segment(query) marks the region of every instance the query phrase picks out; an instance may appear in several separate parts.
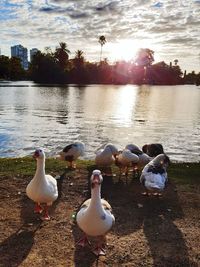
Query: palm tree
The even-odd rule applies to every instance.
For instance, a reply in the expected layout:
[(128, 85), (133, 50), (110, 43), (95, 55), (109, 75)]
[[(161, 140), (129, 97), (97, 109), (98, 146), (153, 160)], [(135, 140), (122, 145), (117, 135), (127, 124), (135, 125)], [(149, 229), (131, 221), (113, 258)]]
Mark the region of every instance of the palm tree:
[(100, 58), (100, 62), (101, 62), (102, 54), (102, 48), (105, 43), (106, 43), (106, 39), (105, 36), (101, 35), (99, 38), (99, 42), (101, 46)]
[(174, 60), (175, 66), (177, 66), (178, 60), (179, 59), (176, 59)]
[(76, 68), (81, 68), (83, 66), (84, 62), (84, 55), (83, 57), (84, 52), (81, 50), (77, 50), (75, 53), (74, 64)]
[(84, 58), (83, 55), (84, 52), (81, 50), (77, 50), (75, 53), (75, 58), (80, 59), (78, 60), (82, 60)]
[(55, 57), (58, 61), (61, 68), (64, 70), (67, 64), (68, 58), (69, 60), (69, 55), (70, 51), (67, 48), (67, 44), (65, 42), (61, 42), (59, 43), (60, 47), (57, 47), (55, 51)]
[(50, 47), (48, 45), (46, 48), (45, 46), (45, 51), (46, 55), (52, 55), (52, 51)]

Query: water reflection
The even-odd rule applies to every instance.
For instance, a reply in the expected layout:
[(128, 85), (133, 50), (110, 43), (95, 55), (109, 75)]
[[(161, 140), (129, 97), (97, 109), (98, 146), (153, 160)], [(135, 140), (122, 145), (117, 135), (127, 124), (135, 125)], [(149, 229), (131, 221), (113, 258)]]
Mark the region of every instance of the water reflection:
[(199, 137), (200, 129), (200, 91), (197, 87), (189, 85), (181, 86), (139, 86), (129, 85), (123, 86), (111, 85), (65, 86), (61, 87), (57, 86), (52, 87), (37, 85), (30, 82), (17, 82), (4, 85), (0, 83), (0, 114), (1, 118), (0, 131), (0, 157), (4, 157), (25, 156), (34, 149), (39, 146), (44, 147), (48, 155), (51, 156), (67, 144), (76, 140), (82, 141), (86, 143), (86, 158), (94, 158), (94, 152), (98, 147), (107, 142), (113, 142), (120, 148), (124, 147), (127, 143), (133, 142), (141, 146), (146, 143), (153, 142), (162, 142), (167, 153), (171, 156), (173, 160), (184, 161), (200, 161), (199, 151), (200, 141)]
[(90, 87), (86, 92), (84, 96), (84, 101), (83, 99), (84, 105), (83, 110), (86, 118), (91, 118), (95, 115), (96, 121), (103, 121), (108, 120), (109, 123), (121, 126), (130, 126), (132, 118), (131, 117), (135, 106), (135, 102), (137, 93), (137, 87), (134, 91), (132, 86), (118, 86), (114, 87), (106, 86), (100, 86), (103, 87), (99, 90), (99, 86), (95, 88)]

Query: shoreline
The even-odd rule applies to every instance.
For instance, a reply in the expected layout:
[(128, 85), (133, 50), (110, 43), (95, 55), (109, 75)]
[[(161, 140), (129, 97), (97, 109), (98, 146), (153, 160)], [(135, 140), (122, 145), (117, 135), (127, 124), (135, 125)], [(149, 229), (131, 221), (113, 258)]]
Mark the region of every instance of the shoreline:
[[(15, 176), (13, 177), (20, 176), (30, 176), (34, 175), (36, 167), (36, 161), (31, 157), (19, 157), (15, 158), (0, 158), (0, 180), (2, 176)], [(172, 162), (167, 170), (169, 179), (171, 179), (175, 182), (186, 184), (200, 184), (199, 174), (200, 172), (200, 162)], [(50, 173), (54, 175), (61, 175), (62, 173), (67, 171), (71, 173), (79, 172), (81, 170), (85, 171), (89, 174), (92, 170), (96, 169), (100, 169), (97, 165), (96, 167), (94, 160), (77, 160), (77, 169), (73, 170), (68, 170), (66, 167), (66, 162), (53, 158), (46, 158), (46, 163), (45, 165), (46, 173)], [(118, 177), (119, 173), (118, 167), (112, 164), (111, 168), (112, 172)]]

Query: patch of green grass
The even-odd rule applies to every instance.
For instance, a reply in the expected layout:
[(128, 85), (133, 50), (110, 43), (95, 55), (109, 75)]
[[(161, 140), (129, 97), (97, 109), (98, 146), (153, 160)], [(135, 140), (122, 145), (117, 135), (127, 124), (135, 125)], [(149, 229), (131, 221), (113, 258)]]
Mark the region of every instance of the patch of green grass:
[(25, 175), (29, 175), (33, 173), (35, 169), (35, 163), (33, 159), (28, 157), (26, 158), (1, 158), (0, 161), (0, 176), (10, 176)]
[(91, 166), (95, 166), (93, 165), (95, 164), (93, 160), (77, 160), (77, 163), (76, 163), (78, 167), (87, 169), (91, 167)]
[[(3, 176), (25, 176), (34, 175), (36, 168), (36, 160), (35, 160), (31, 157), (26, 157), (22, 158), (0, 158), (0, 177)], [(46, 173), (57, 172), (59, 173), (63, 171), (66, 167), (67, 163), (63, 161), (61, 161), (57, 159), (51, 158), (47, 158), (45, 162), (45, 167)], [(93, 164), (92, 161), (86, 160), (83, 161), (79, 160), (77, 162), (77, 167), (79, 168), (83, 168), (87, 169), (88, 167), (89, 166)]]
[(200, 182), (200, 163), (172, 163), (169, 167), (167, 173), (168, 171), (168, 176), (169, 178), (177, 183), (182, 184), (199, 184)]
[[(30, 175), (33, 176), (35, 172), (36, 168), (36, 162), (33, 158), (29, 157), (22, 158), (0, 158), (0, 177), (5, 176), (26, 176)], [(200, 163), (172, 163), (168, 169), (168, 175), (169, 179), (177, 183), (182, 184), (200, 184)], [(51, 158), (46, 158), (46, 164), (45, 168), (47, 173), (61, 173), (66, 167), (66, 162), (57, 159)], [(78, 168), (87, 170), (94, 169), (95, 165), (93, 160), (78, 160), (76, 163)], [(118, 169), (115, 165), (111, 168), (116, 172), (118, 172)]]

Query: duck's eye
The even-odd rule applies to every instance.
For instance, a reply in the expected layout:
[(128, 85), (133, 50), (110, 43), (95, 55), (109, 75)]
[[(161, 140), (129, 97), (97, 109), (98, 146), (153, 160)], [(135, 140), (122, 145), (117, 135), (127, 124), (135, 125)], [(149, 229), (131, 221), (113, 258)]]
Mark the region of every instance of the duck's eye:
[(42, 152), (41, 148), (39, 151), (40, 152)]

